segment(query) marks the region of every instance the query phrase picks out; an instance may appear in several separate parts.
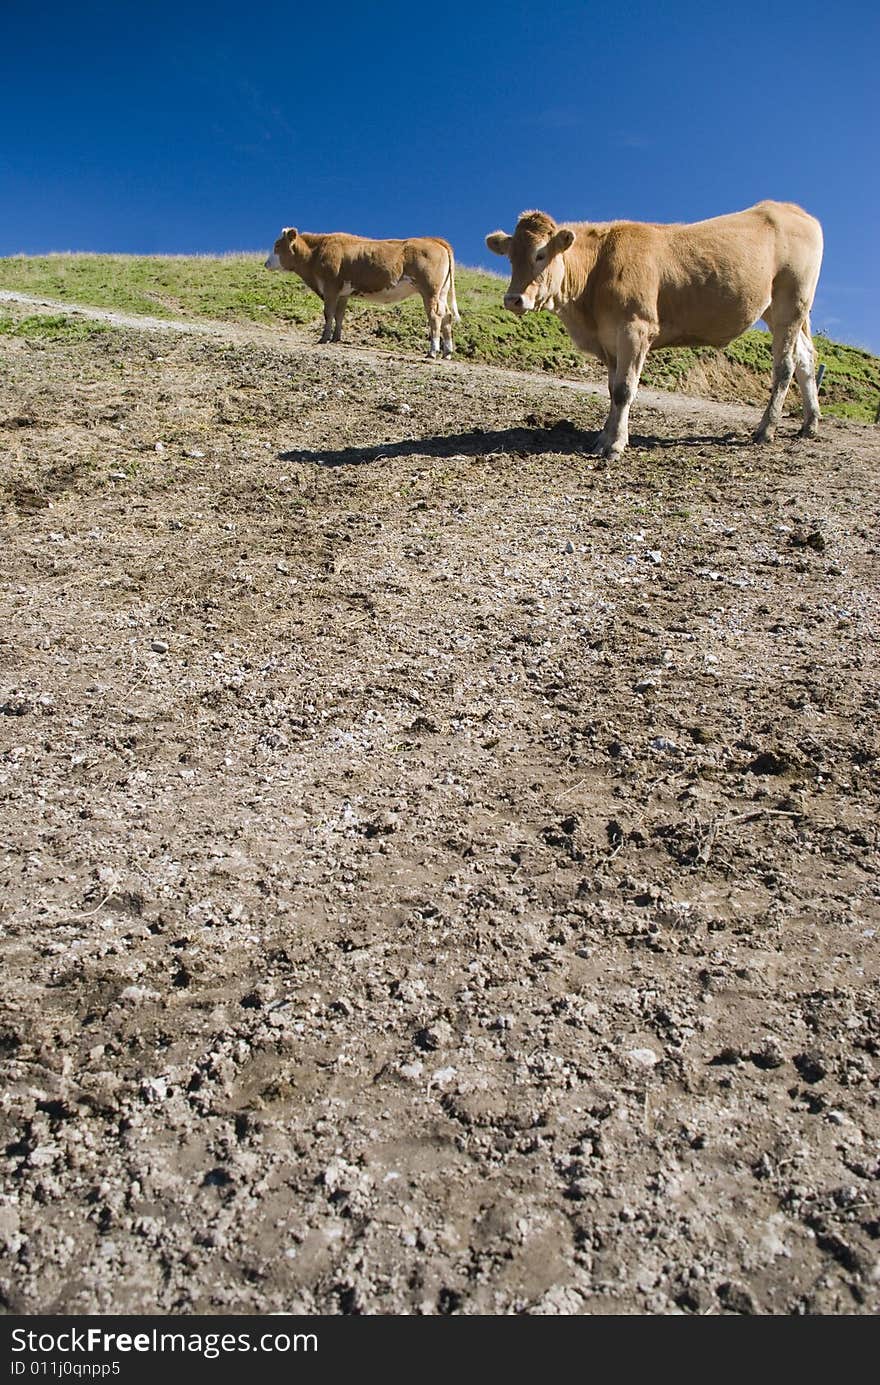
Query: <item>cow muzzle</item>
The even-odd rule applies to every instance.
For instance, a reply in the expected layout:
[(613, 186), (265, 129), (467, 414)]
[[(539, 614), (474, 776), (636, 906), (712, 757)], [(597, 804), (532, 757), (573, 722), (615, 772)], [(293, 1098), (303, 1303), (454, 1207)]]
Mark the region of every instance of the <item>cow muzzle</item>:
[(266, 260), (263, 268), (270, 270), (280, 270), (282, 267), (278, 255), (273, 251)]
[(521, 294), (512, 294), (508, 293), (503, 298), (504, 307), (518, 315), (521, 315), (528, 311), (531, 306)]

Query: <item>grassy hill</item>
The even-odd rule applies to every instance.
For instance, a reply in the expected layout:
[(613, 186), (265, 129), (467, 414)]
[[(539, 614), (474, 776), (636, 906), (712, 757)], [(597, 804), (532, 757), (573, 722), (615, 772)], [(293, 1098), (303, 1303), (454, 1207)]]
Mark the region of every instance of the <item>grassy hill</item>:
[[(40, 257), (19, 256), (0, 259), (0, 287), (76, 303), (160, 317), (307, 324), (321, 321), (321, 304), (293, 275), (266, 273), (261, 256), (244, 254), (219, 257), (59, 255)], [(500, 306), (504, 280), (490, 273), (456, 267), (457, 296), (462, 319), (456, 331), (456, 347), (461, 358), (529, 370), (605, 378), (600, 363), (577, 352), (559, 323), (551, 314), (533, 314), (519, 320)], [(758, 403), (766, 402), (771, 364), (768, 334), (751, 330), (722, 352), (709, 349), (664, 350), (649, 357), (642, 380), (649, 386)], [(880, 360), (868, 352), (816, 336), (818, 355), (827, 368), (820, 395), (824, 413), (872, 422), (880, 395)], [(346, 320), (346, 340), (371, 345), (420, 351), (426, 338), (422, 305), (416, 298), (394, 307), (374, 307), (352, 300)], [(0, 331), (52, 331), (48, 325), (14, 323), (0, 311)]]

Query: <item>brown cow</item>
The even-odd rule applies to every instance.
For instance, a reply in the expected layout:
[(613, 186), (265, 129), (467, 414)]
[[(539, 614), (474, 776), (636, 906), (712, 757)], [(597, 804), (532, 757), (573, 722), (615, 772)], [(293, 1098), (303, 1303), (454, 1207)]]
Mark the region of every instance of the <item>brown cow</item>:
[(557, 313), (577, 346), (606, 362), (611, 409), (592, 450), (597, 456), (616, 457), (627, 447), (629, 413), (648, 351), (670, 346), (725, 346), (761, 318), (771, 327), (774, 370), (770, 403), (753, 438), (762, 443), (773, 439), (793, 373), (797, 379), (803, 406), (802, 435), (815, 436), (820, 415), (809, 317), (822, 259), (823, 239), (819, 222), (794, 204), (765, 201), (747, 210), (691, 224), (603, 223), (558, 223), (540, 210), (522, 213), (512, 236), (497, 231), (486, 238), (488, 249), (511, 260), (512, 276), (503, 304), (518, 315), (537, 308)]
[(350, 295), (379, 303), (395, 303), (417, 293), (422, 297), (429, 323), (429, 357), (450, 357), (453, 351), (452, 325), (459, 317), (455, 294), (453, 249), (446, 240), (430, 237), (395, 240), (371, 240), (344, 233), (311, 234), (287, 227), (277, 241), (264, 267), (294, 272), (323, 300), (325, 327), (320, 342), (340, 342), (344, 315)]

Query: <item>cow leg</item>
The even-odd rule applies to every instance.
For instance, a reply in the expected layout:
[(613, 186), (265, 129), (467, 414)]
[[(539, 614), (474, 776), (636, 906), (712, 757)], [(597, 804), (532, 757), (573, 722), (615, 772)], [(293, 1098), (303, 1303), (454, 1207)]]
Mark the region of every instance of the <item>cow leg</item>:
[(785, 312), (773, 303), (770, 312), (763, 316), (771, 327), (772, 335), (773, 375), (770, 402), (753, 437), (754, 442), (768, 443), (773, 441), (795, 369), (795, 354), (805, 314), (804, 308), (793, 313)]
[(815, 374), (815, 356), (808, 317), (800, 330), (795, 349), (795, 374), (802, 401), (803, 415), (802, 436), (812, 437), (817, 435), (820, 412)]
[(600, 438), (603, 444), (599, 448), (599, 438), (592, 451), (608, 458), (617, 457), (624, 451), (629, 441), (628, 426), (629, 412), (637, 391), (641, 373), (654, 333), (648, 323), (635, 321), (622, 326), (618, 332), (616, 364), (611, 391), (612, 407)]
[(442, 353), (445, 358), (450, 358), (454, 351), (453, 334), (452, 336), (454, 318), (451, 312), (447, 311), (444, 316), (442, 323)]
[(335, 343), (341, 341), (343, 321), (349, 299), (348, 295), (344, 296), (340, 295), (337, 301), (334, 317), (335, 323), (334, 329), (331, 340)]
[(614, 380), (616, 369), (616, 360), (606, 355), (605, 360), (607, 369), (608, 387), (610, 402), (610, 411), (602, 430), (597, 436), (590, 451), (590, 455), (603, 455), (609, 439), (613, 434), (611, 428), (616, 410), (614, 402)]
[(436, 300), (436, 307), (441, 319), (440, 331), (442, 355), (447, 359), (453, 354), (454, 346), (452, 335), (453, 317), (448, 305), (449, 295), (449, 284), (444, 284), (438, 292)]
[(334, 293), (326, 292), (324, 299), (324, 329), (320, 341), (322, 345), (333, 341), (334, 325), (334, 320), (336, 315), (337, 297)]
[(432, 360), (440, 356), (442, 326), (445, 313), (445, 303), (441, 304), (439, 296), (432, 294), (423, 296), (429, 327), (428, 336), (429, 342), (428, 355)]

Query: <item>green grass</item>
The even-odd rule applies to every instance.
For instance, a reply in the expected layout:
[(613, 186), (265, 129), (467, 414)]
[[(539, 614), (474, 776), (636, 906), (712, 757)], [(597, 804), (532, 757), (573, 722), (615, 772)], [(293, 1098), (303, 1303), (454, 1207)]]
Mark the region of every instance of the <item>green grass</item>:
[(219, 257), (92, 255), (51, 255), (43, 257), (16, 256), (0, 260), (0, 287), (98, 307), (163, 318), (307, 322), (318, 316), (319, 301), (301, 285), (294, 286), (290, 277), (269, 274), (256, 256), (234, 255)]
[(39, 340), (53, 340), (74, 341), (83, 339), (112, 330), (108, 324), (61, 315), (36, 315), (17, 318), (0, 306), (0, 334)]
[[(41, 257), (16, 256), (0, 260), (0, 287), (71, 302), (165, 318), (249, 321), (266, 324), (314, 324), (317, 330), (321, 317), (321, 302), (292, 275), (265, 272), (261, 256), (244, 254), (219, 257), (56, 255)], [(456, 266), (457, 297), (463, 318), (456, 331), (456, 349), (461, 358), (532, 371), (601, 375), (600, 365), (576, 351), (561, 324), (551, 314), (532, 314), (518, 320), (500, 306), (505, 280), (496, 275)], [(768, 390), (771, 366), (768, 334), (751, 330), (720, 353), (705, 348), (668, 350), (649, 356), (643, 377), (646, 386), (683, 390), (709, 366), (716, 375), (729, 376), (723, 391), (729, 398), (746, 389), (750, 399), (761, 399)], [(872, 422), (880, 393), (880, 360), (868, 352), (817, 336), (818, 359), (827, 366), (820, 397), (824, 413)], [(374, 307), (352, 300), (346, 320), (346, 341), (417, 351), (425, 345), (425, 320), (421, 304), (414, 299), (393, 307)], [(55, 323), (51, 326), (0, 325), (0, 331), (28, 335), (83, 335), (101, 326), (43, 317), (24, 319), (24, 323)]]

